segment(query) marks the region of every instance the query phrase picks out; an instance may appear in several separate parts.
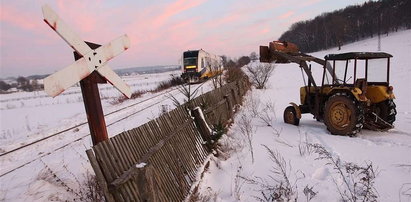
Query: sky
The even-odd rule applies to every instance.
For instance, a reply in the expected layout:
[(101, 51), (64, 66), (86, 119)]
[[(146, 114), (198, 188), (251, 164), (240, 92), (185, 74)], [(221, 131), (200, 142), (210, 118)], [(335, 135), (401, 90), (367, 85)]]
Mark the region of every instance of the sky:
[(144, 0), (125, 0), (119, 1), (97, 0), (90, 1), (78, 0), (0, 0), (0, 27), (0, 78), (12, 76), (27, 76), (37, 74), (51, 74), (69, 65), (74, 62), (73, 49), (63, 40), (44, 22), (41, 7), (47, 3), (83, 40), (101, 44), (105, 44), (125, 33), (130, 37), (131, 47), (126, 51), (109, 62), (110, 67), (116, 69), (132, 67), (179, 64), (182, 53), (187, 50), (202, 49), (217, 55), (226, 55), (232, 58), (236, 58), (258, 51), (260, 45), (268, 45), (269, 41), (277, 40), (293, 23), (303, 20), (309, 20), (322, 13), (340, 9), (350, 5), (362, 4), (367, 0), (215, 0), (178, 0), (174, 1), (164, 0), (148, 1)]

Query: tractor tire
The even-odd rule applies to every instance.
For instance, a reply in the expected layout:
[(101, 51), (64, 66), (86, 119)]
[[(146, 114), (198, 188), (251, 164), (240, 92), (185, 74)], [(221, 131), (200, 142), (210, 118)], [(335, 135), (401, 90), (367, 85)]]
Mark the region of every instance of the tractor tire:
[(324, 118), (324, 122), (330, 132), (335, 135), (344, 135), (353, 136), (357, 133), (362, 129), (364, 120), (363, 107), (356, 102), (354, 98), (344, 93), (336, 93), (328, 99), (325, 105)]
[(284, 111), (284, 116), (283, 114), (284, 122), (286, 123), (298, 126), (299, 124), (300, 119), (297, 116), (297, 114), (293, 106), (288, 106)]
[(387, 100), (377, 104), (377, 110), (376, 114), (381, 118), (388, 123), (392, 125), (395, 122), (396, 118), (397, 111), (396, 110), (396, 106), (393, 100), (391, 99), (389, 99)]

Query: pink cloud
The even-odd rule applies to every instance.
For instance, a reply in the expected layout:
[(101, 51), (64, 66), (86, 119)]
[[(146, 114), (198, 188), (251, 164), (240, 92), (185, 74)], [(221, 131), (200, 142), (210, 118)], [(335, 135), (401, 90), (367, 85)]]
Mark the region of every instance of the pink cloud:
[(39, 23), (36, 23), (35, 19), (38, 17), (32, 14), (33, 13), (26, 12), (22, 12), (11, 6), (5, 5), (2, 4), (0, 19), (1, 22), (7, 23), (25, 30), (27, 31), (36, 32), (38, 31), (38, 27), (37, 27)]
[(305, 2), (301, 4), (301, 7), (304, 7), (312, 5), (322, 1), (324, 0), (309, 0), (307, 1), (303, 1)]
[(160, 26), (165, 23), (168, 19), (178, 14), (187, 10), (198, 6), (205, 2), (207, 0), (179, 0), (167, 6), (166, 7), (162, 13), (161, 15), (154, 19), (152, 23), (156, 26)]
[[(105, 20), (106, 16), (98, 16), (97, 12), (99, 11), (98, 4), (93, 2), (92, 6), (88, 1), (71, 1), (57, 0), (57, 8), (54, 8), (58, 14), (74, 31), (79, 32), (86, 33), (95, 32), (97, 27), (98, 27), (98, 23), (97, 19), (101, 20)], [(99, 15), (108, 15), (104, 13)]]
[(280, 19), (284, 19), (288, 18), (293, 15), (294, 15), (295, 12), (293, 11), (289, 11), (283, 14), (278, 17)]

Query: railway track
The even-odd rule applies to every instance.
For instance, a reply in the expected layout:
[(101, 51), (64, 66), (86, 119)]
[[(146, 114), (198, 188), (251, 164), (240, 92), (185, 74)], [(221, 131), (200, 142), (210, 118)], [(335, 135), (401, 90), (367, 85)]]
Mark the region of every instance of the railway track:
[[(149, 103), (148, 105), (142, 108), (115, 120), (107, 124), (107, 128), (119, 122), (137, 114), (162, 102), (170, 98), (163, 98), (151, 103), (149, 101), (177, 90), (177, 88), (175, 88), (166, 91), (146, 99), (115, 110), (104, 115), (106, 117), (113, 115), (130, 108), (135, 107), (144, 103)], [(32, 147), (39, 145), (47, 140), (57, 136), (65, 134), (79, 127), (87, 125), (88, 121), (85, 121), (64, 129), (39, 139), (18, 147), (9, 150), (0, 154), (0, 158), (5, 158), (17, 152), (29, 149)], [(60, 146), (49, 151), (43, 153), (41, 152), (36, 156), (26, 161), (15, 166), (0, 173), (0, 178), (12, 172), (44, 157), (64, 148), (89, 136), (91, 134), (87, 133), (79, 137), (67, 142)]]

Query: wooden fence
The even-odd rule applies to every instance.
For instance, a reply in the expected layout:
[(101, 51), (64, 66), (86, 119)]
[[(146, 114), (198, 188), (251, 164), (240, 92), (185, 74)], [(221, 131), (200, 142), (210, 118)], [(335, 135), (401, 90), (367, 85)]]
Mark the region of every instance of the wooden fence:
[[(236, 81), (202, 95), (183, 105), (141, 126), (122, 133), (104, 142), (99, 143), (91, 149), (86, 151), (91, 164), (94, 170), (99, 184), (103, 190), (107, 201), (183, 201), (189, 193), (192, 184), (197, 178), (198, 168), (202, 166), (210, 151), (208, 145), (212, 136), (209, 127), (213, 128), (219, 124), (224, 125), (231, 119), (234, 107), (242, 102), (242, 97), (249, 88), (248, 81)], [(204, 114), (200, 114), (199, 107)]]

